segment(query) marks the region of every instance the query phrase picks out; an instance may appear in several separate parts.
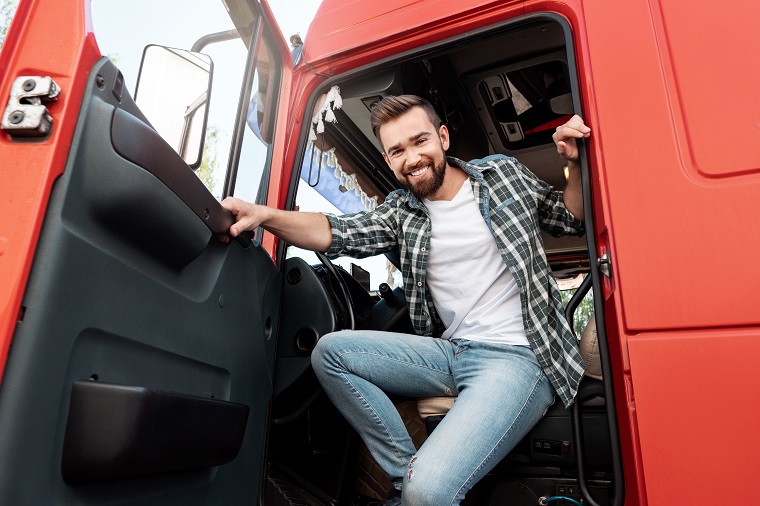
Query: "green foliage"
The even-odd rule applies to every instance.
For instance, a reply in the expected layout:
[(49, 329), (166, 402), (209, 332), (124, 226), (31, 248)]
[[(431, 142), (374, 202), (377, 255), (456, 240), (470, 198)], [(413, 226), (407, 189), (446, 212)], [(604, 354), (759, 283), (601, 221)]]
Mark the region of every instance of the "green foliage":
[(196, 170), (196, 174), (201, 180), (207, 188), (215, 197), (220, 198), (215, 191), (216, 183), (214, 175), (218, 165), (217, 153), (216, 149), (219, 137), (219, 128), (210, 124), (207, 128), (204, 148), (200, 167)]
[[(577, 308), (574, 315), (573, 328), (579, 340), (586, 325), (594, 313), (593, 298), (593, 288), (585, 296)], [(576, 290), (566, 290), (561, 292), (562, 301), (563, 307), (566, 307)]]
[(3, 45), (7, 32), (16, 9), (17, 8), (18, 0), (0, 0), (0, 48)]

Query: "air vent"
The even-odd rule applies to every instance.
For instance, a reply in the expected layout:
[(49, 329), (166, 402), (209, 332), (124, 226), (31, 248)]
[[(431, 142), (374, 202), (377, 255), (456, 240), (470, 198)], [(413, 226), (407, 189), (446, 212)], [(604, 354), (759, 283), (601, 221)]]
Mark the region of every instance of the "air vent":
[(288, 271), (286, 278), (289, 284), (295, 285), (300, 282), (302, 278), (302, 272), (299, 267), (294, 267)]

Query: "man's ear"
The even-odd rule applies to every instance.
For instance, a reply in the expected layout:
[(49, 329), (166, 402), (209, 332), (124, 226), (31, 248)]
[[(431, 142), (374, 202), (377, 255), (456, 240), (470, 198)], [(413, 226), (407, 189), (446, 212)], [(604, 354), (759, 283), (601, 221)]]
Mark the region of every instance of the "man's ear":
[(388, 166), (392, 168), (391, 164), (387, 155), (384, 151), (382, 154), (382, 155)]
[(449, 133), (447, 128), (445, 125), (441, 125), (439, 129), (439, 136), (444, 151), (448, 150), (450, 143)]

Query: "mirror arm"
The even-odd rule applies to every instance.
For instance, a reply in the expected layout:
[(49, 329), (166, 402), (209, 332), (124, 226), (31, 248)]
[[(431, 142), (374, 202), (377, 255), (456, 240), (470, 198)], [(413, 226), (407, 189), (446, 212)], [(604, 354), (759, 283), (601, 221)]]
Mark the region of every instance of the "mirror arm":
[(180, 143), (179, 154), (184, 159), (186, 158), (188, 145), (188, 139), (193, 118), (199, 109), (206, 104), (208, 96), (208, 92), (204, 92), (191, 104), (188, 106), (183, 119), (183, 128)]
[(229, 30), (208, 34), (201, 37), (195, 42), (190, 50), (192, 52), (200, 52), (207, 46), (211, 44), (239, 38), (241, 37), (237, 29), (233, 29)]

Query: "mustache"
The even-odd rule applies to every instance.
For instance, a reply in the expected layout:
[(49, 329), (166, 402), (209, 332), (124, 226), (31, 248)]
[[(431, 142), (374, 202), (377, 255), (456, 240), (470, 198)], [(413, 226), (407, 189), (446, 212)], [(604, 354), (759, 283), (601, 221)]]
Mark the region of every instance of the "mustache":
[(433, 165), (433, 161), (427, 158), (410, 167), (406, 168), (404, 172), (404, 175), (408, 175), (416, 171), (426, 167), (431, 166)]

